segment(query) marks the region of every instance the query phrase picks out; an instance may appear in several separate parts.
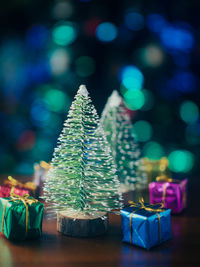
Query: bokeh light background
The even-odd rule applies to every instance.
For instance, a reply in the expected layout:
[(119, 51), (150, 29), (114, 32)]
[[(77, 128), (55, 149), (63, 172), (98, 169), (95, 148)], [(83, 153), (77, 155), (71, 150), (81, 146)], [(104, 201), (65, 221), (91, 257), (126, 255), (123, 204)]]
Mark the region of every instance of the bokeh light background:
[(192, 0), (163, 1), (97, 0), (85, 0), (79, 1), (65, 0), (43, 1), (13, 0), (1, 3), (0, 16), (1, 27), (0, 62), (0, 173), (33, 174), (33, 163), (43, 160), (49, 161), (58, 136), (72, 100), (80, 83), (86, 84), (99, 114), (100, 114), (108, 97), (114, 89), (118, 90), (124, 98), (124, 102), (133, 121), (133, 131), (136, 135), (139, 142), (144, 156), (153, 159), (158, 159), (165, 155), (169, 158), (170, 168), (175, 173), (184, 175), (198, 171), (200, 135), (199, 102), (200, 96), (199, 82), (200, 42), (200, 21), (199, 16), (200, 2)]

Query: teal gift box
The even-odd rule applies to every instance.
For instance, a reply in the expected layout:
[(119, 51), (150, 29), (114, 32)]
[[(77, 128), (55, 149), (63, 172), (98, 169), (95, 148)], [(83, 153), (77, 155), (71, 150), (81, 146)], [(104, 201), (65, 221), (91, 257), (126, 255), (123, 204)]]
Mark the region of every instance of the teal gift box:
[(131, 205), (121, 210), (122, 232), (123, 237), (122, 241), (128, 243), (136, 245), (145, 248), (149, 250), (150, 248), (155, 246), (171, 238), (172, 234), (171, 233), (171, 213), (170, 209), (165, 209), (161, 207), (164, 205), (158, 204), (154, 205), (146, 204), (142, 199), (137, 204), (131, 201), (128, 203)]
[(8, 198), (0, 198), (0, 222), (1, 232), (10, 240), (17, 241), (21, 241), (27, 239), (35, 239), (40, 237), (42, 233), (42, 227), (43, 211), (44, 207), (42, 203), (28, 195), (21, 196), (13, 194)]

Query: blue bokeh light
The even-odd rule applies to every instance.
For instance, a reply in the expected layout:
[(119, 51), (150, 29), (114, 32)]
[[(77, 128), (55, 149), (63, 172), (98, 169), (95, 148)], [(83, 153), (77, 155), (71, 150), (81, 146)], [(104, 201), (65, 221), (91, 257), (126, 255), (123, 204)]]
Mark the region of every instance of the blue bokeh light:
[(25, 67), (24, 65), (24, 71), (27, 75), (29, 79), (30, 84), (38, 84), (48, 82), (51, 76), (51, 71), (50, 66), (48, 62), (44, 60), (41, 60), (35, 63), (29, 64), (28, 63)]
[(24, 64), (23, 66), (19, 66), (19, 69), (8, 79), (4, 82), (3, 88), (3, 92), (5, 96), (7, 96), (14, 95), (16, 99), (20, 99), (24, 93), (29, 87), (30, 86), (37, 84), (48, 82), (51, 76), (51, 72), (50, 67), (48, 62), (42, 60), (37, 62)]
[(167, 25), (167, 23), (165, 19), (162, 15), (158, 14), (150, 14), (147, 17), (146, 21), (147, 25), (147, 27), (152, 31), (158, 33)]
[(128, 29), (135, 31), (141, 30), (144, 26), (144, 18), (140, 13), (136, 12), (128, 12), (125, 16), (124, 22)]
[(41, 127), (43, 127), (47, 125), (49, 121), (50, 117), (50, 113), (46, 106), (46, 103), (41, 99), (36, 99), (33, 103), (31, 107), (31, 111), (30, 111), (32, 122), (35, 125)]
[(137, 90), (142, 88), (144, 79), (142, 72), (135, 66), (131, 65), (128, 65), (121, 69), (120, 74), (120, 79), (123, 85), (129, 90)]
[(176, 71), (172, 79), (171, 80), (171, 85), (174, 89), (184, 93), (187, 93), (195, 91), (196, 87), (196, 78), (193, 73), (189, 72), (190, 71), (186, 71), (178, 70), (180, 71)]
[(96, 36), (100, 41), (105, 42), (110, 42), (114, 40), (117, 36), (117, 29), (115, 25), (109, 22), (106, 22), (99, 24), (96, 30)]
[(178, 98), (180, 98), (181, 94), (185, 94), (190, 93), (195, 91), (196, 89), (197, 80), (195, 75), (191, 72), (187, 71), (179, 70), (175, 72), (172, 77), (165, 82), (163, 89), (161, 92), (164, 97), (168, 99), (175, 100)]
[(161, 41), (166, 48), (170, 50), (175, 50), (189, 52), (193, 49), (194, 45), (194, 38), (192, 33), (187, 29), (181, 28), (182, 27), (172, 26), (172, 25), (166, 27), (165, 26), (160, 35)]
[(4, 84), (3, 85), (3, 93), (5, 97), (9, 97), (10, 95), (14, 95), (17, 100), (19, 100), (22, 96), (24, 92), (26, 87), (27, 87), (29, 83), (28, 77), (27, 75), (23, 75), (25, 74), (23, 68), (20, 68), (19, 66), (19, 70), (18, 70), (14, 73), (13, 74), (9, 79), (5, 80)]
[(46, 28), (42, 25), (36, 25), (38, 26), (34, 26), (28, 31), (26, 39), (27, 39), (27, 43), (32, 47), (36, 48), (40, 48), (44, 46), (47, 40), (48, 36), (48, 32)]

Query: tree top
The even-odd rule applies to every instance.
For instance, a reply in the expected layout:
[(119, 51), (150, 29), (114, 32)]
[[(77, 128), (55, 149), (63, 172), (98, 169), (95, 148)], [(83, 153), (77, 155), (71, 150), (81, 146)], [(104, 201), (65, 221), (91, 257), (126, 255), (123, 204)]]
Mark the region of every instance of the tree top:
[(111, 107), (115, 107), (119, 106), (119, 105), (122, 101), (122, 99), (118, 92), (115, 90), (114, 90), (111, 95), (109, 101), (110, 99), (110, 105)]
[(79, 94), (83, 96), (88, 97), (88, 91), (85, 85), (80, 85), (78, 92)]

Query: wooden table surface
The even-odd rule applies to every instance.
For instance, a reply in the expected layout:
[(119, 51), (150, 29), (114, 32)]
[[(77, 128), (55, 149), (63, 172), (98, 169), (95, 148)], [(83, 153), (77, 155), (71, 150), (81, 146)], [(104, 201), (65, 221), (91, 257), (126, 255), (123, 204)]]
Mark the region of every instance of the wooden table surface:
[[(197, 179), (190, 179), (189, 188), (188, 207), (186, 211), (179, 215), (172, 216), (172, 228), (173, 238), (170, 240), (148, 251), (138, 247), (122, 243), (121, 228), (121, 220), (120, 216), (114, 215), (110, 215), (110, 225), (108, 233), (106, 235), (93, 238), (75, 238), (64, 236), (56, 231), (56, 221), (49, 221), (44, 218), (43, 225), (43, 235), (40, 240), (28, 241), (17, 243), (13, 243), (8, 240), (2, 235), (0, 237), (0, 267), (23, 266), (67, 266), (71, 267), (82, 266), (80, 267), (89, 266), (119, 266), (123, 267), (130, 266), (190, 266), (200, 266), (200, 211), (199, 207), (200, 191), (200, 181)], [(134, 199), (133, 193), (125, 194), (125, 200), (130, 199)], [(144, 194), (146, 199), (148, 196)]]

